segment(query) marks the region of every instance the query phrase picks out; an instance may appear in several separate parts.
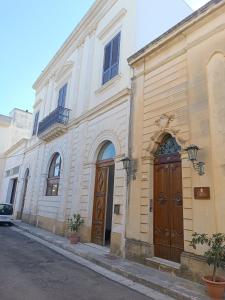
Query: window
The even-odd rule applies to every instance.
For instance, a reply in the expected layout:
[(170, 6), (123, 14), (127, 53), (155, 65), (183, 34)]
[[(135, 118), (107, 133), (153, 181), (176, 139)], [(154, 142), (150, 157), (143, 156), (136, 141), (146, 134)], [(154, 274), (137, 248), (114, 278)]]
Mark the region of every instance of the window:
[(36, 112), (34, 122), (33, 131), (32, 135), (36, 135), (37, 134), (38, 124), (39, 116), (39, 112), (40, 111)]
[(65, 103), (67, 88), (67, 82), (62, 88), (61, 87), (59, 91), (58, 102), (58, 107), (65, 107)]
[(102, 82), (102, 84), (104, 84), (118, 74), (119, 66), (119, 62), (120, 42), (120, 38), (121, 34), (119, 33), (105, 46), (104, 55), (103, 75)]
[(59, 153), (55, 153), (53, 156), (49, 169), (49, 171), (47, 181), (47, 186), (46, 195), (49, 196), (57, 196), (58, 194), (59, 184), (60, 178), (61, 162), (61, 158)]
[(114, 159), (114, 158), (116, 154), (114, 145), (109, 141), (107, 141), (102, 147), (98, 155), (97, 160), (100, 161), (106, 160), (110, 160)]

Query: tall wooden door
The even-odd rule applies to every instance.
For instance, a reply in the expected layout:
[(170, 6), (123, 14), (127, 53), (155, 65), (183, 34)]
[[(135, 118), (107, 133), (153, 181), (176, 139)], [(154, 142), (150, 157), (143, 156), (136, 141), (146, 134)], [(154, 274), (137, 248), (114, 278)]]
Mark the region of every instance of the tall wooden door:
[(106, 204), (108, 188), (108, 184), (109, 168), (107, 165), (102, 165), (100, 164), (96, 166), (95, 191), (94, 200), (93, 210), (92, 227), (92, 242), (97, 244), (102, 245), (104, 244), (105, 226)]
[(23, 213), (25, 203), (27, 188), (28, 184), (29, 168), (28, 170), (27, 168), (25, 177), (24, 181), (24, 185), (23, 189), (22, 200), (20, 212), (18, 216), (19, 219), (22, 219)]
[(179, 154), (172, 154), (170, 155), (166, 155), (156, 159), (154, 167), (154, 244), (155, 256), (170, 260), (177, 262), (180, 262), (180, 256), (184, 249), (183, 228), (183, 209), (182, 188), (182, 184), (181, 163)]

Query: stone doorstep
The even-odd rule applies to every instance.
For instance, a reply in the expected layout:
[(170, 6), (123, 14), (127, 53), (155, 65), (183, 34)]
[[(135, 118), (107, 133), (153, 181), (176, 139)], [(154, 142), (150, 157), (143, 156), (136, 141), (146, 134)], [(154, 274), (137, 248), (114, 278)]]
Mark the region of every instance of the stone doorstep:
[(22, 230), (64, 249), (88, 260), (98, 265), (143, 285), (147, 287), (151, 288), (164, 294), (179, 300), (210, 300), (210, 298), (206, 295), (204, 286), (188, 280), (180, 278), (175, 275), (160, 271), (156, 269), (146, 266), (118, 257), (106, 252), (102, 247), (94, 247), (87, 244), (83, 244), (71, 245), (67, 239), (38, 228), (20, 222), (20, 223), (15, 222), (15, 226)]
[(168, 272), (171, 274), (175, 275), (179, 275), (180, 271), (181, 264), (171, 261), (166, 260), (161, 258), (156, 257), (152, 257), (150, 258), (146, 258), (145, 261), (147, 266), (157, 269), (164, 272)]

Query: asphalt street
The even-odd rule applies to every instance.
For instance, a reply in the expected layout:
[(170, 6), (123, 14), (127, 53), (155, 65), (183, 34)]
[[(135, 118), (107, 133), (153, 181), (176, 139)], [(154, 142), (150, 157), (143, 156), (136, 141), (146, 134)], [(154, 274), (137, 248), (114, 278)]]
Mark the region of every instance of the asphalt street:
[(6, 226), (0, 226), (0, 247), (1, 251), (0, 260), (0, 299), (3, 300), (68, 300), (72, 299), (87, 300), (106, 300), (110, 299), (117, 300), (127, 299), (132, 300), (148, 300), (151, 299), (134, 291), (124, 286), (114, 282), (70, 260), (42, 245), (12, 230)]

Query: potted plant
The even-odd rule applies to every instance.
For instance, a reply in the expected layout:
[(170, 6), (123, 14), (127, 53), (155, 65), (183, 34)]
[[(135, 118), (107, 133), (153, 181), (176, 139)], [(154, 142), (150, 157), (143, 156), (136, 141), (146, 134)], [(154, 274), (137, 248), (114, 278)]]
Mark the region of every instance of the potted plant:
[(76, 243), (80, 242), (80, 236), (78, 232), (80, 227), (84, 222), (84, 220), (82, 219), (80, 214), (75, 214), (70, 218), (68, 218), (68, 220), (67, 225), (70, 232), (69, 237), (71, 244), (78, 244)]
[(218, 268), (225, 268), (225, 234), (219, 233), (213, 234), (210, 238), (206, 233), (201, 234), (195, 233), (192, 236), (191, 246), (195, 249), (197, 244), (203, 245), (207, 245), (208, 247), (204, 254), (207, 260), (208, 265), (213, 265), (213, 271), (212, 275), (206, 276), (202, 278), (207, 287), (208, 292), (209, 296), (213, 299), (224, 299), (225, 282), (225, 278), (217, 276), (216, 273)]

